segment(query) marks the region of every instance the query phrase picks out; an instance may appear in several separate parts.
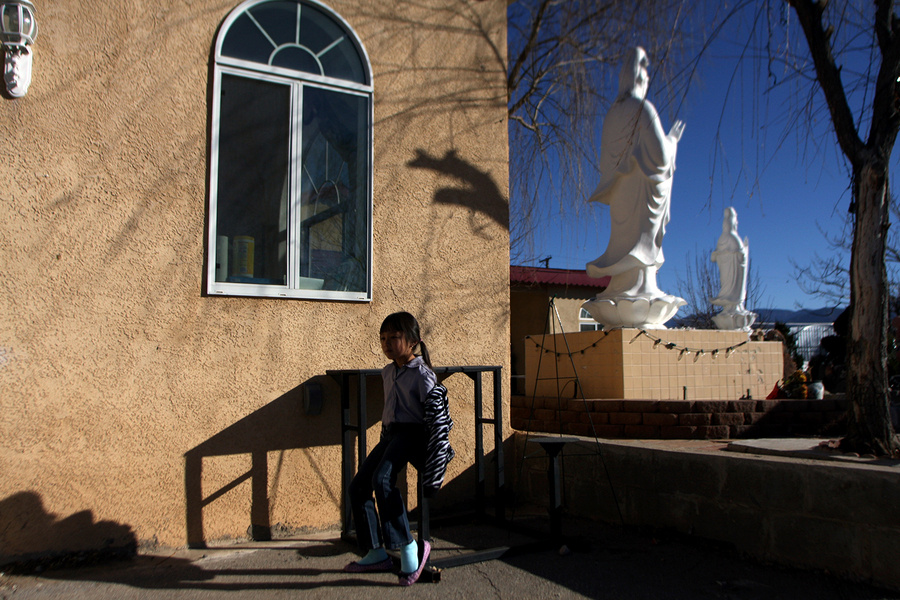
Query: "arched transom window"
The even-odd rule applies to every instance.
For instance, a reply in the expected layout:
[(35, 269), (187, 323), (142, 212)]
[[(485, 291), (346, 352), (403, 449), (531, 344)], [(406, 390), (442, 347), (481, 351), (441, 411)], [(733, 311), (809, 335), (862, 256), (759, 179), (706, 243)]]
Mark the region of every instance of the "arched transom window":
[(212, 294), (347, 300), (371, 300), (372, 87), (370, 66), (365, 50), (348, 24), (326, 6), (312, 0), (247, 0), (225, 19), (216, 42), (211, 135), (208, 292)]

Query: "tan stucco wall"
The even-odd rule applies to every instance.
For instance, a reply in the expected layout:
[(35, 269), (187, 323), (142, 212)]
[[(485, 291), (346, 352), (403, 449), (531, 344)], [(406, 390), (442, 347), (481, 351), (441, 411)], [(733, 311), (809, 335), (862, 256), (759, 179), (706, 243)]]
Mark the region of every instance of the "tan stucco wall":
[[(210, 58), (218, 26), (238, 0), (122, 2), (56, 0), (36, 3), (40, 33), (35, 46), (34, 81), (24, 99), (0, 101), (3, 140), (0, 151), (0, 260), (5, 267), (0, 287), (0, 558), (94, 545), (110, 537), (179, 546), (186, 541), (186, 485), (203, 488), (202, 529), (206, 540), (244, 536), (250, 523), (251, 495), (265, 494), (272, 526), (323, 528), (338, 523), (340, 490), (339, 419), (335, 384), (325, 379), (326, 405), (320, 416), (302, 415), (301, 384), (332, 369), (383, 366), (376, 333), (385, 314), (407, 309), (419, 317), (436, 364), (509, 364), (508, 192), (505, 90), (506, 2), (463, 0), (334, 0), (329, 4), (357, 31), (370, 56), (375, 78), (374, 301), (357, 303), (212, 297), (204, 296)], [(472, 465), (471, 382), (457, 374), (449, 380), (456, 420), (454, 476)], [(241, 476), (254, 469), (268, 473), (256, 490)], [(201, 471), (185, 470), (185, 454), (203, 454)]]

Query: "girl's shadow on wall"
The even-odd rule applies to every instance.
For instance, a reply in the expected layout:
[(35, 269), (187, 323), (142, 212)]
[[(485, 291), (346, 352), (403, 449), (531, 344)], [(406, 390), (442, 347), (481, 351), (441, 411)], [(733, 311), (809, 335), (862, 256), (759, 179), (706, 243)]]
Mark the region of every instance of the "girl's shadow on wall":
[(4, 555), (16, 558), (16, 562), (3, 568), (10, 572), (24, 572), (51, 567), (80, 566), (109, 559), (134, 556), (137, 548), (137, 540), (130, 526), (112, 521), (96, 521), (91, 510), (80, 511), (62, 519), (46, 511), (41, 496), (31, 490), (14, 494), (0, 501), (0, 544)]

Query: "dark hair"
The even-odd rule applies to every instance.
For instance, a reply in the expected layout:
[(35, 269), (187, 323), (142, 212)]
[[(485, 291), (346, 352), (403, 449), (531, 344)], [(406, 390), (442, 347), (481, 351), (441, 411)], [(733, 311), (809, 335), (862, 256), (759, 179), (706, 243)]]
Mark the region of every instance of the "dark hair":
[(413, 315), (407, 312), (398, 312), (388, 315), (383, 321), (380, 329), (380, 333), (391, 332), (396, 332), (400, 333), (409, 340), (414, 342), (420, 347), (422, 359), (429, 368), (433, 369), (431, 362), (429, 353), (425, 343), (421, 338), (420, 329), (419, 324)]

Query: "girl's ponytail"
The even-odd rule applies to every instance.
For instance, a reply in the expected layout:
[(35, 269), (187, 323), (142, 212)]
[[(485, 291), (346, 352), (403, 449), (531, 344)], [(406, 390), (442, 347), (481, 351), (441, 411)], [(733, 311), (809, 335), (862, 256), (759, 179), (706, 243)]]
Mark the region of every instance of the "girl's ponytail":
[(433, 370), (434, 368), (431, 362), (429, 353), (425, 343), (423, 340), (419, 340), (419, 344), (421, 352), (421, 356), (424, 362), (429, 368), (429, 369)]

